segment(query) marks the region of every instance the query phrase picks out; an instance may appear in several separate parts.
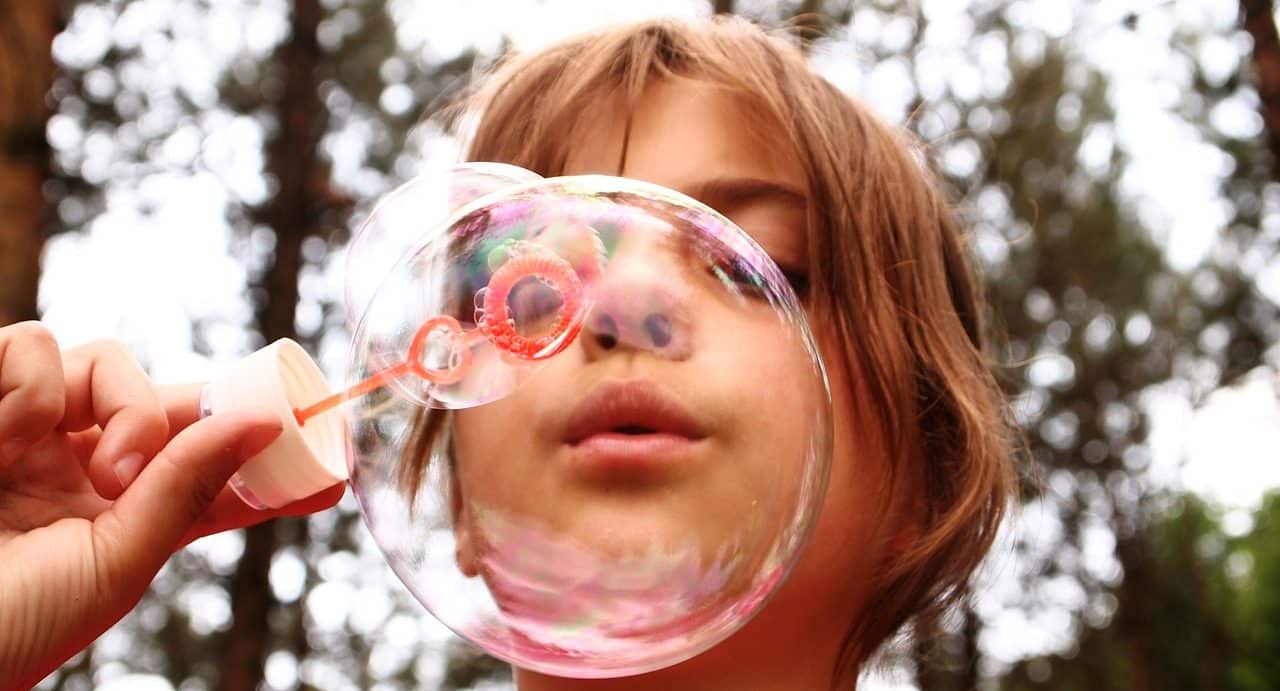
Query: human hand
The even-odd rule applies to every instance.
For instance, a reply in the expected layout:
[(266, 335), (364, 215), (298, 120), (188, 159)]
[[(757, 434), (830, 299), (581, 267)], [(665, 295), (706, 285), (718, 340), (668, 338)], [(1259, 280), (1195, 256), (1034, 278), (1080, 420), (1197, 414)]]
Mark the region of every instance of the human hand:
[(199, 420), (199, 385), (156, 388), (124, 347), (105, 341), (61, 352), (51, 334), (35, 321), (0, 328), (0, 689), (29, 688), (93, 640), (134, 607), (171, 553), (200, 536), (250, 525), (275, 516), (306, 514), (332, 506), (343, 496), (342, 484), (277, 510), (256, 512), (224, 486), (236, 469), (279, 435), (281, 422), (263, 413), (225, 412)]

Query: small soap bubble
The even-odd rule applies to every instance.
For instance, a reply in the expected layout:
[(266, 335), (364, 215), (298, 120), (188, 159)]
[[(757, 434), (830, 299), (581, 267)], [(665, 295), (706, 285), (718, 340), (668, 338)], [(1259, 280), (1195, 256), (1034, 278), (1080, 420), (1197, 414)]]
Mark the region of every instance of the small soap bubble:
[[(820, 357), (800, 304), (775, 263), (747, 233), (711, 209), (673, 190), (619, 177), (585, 176), (544, 179), (506, 166), (500, 178), (462, 167), (463, 185), (428, 177), (410, 182), (379, 204), (367, 222), (384, 238), (399, 238), (400, 255), (392, 263), (349, 261), (352, 285), (374, 285), (360, 302), (348, 375), (353, 383), (388, 378), (386, 389), (348, 402), (351, 481), (366, 523), (396, 574), (424, 607), (460, 636), (519, 667), (568, 677), (614, 677), (642, 673), (686, 660), (731, 635), (767, 602), (796, 562), (818, 515), (830, 461), (830, 399)], [(420, 197), (449, 198), (452, 210), (436, 217), (420, 213)]]

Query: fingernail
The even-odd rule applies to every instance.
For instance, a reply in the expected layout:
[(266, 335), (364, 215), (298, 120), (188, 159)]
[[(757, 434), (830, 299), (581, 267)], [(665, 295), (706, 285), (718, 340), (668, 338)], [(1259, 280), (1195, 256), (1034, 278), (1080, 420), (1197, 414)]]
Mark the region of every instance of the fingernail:
[(252, 428), (242, 440), (239, 451), (239, 458), (246, 461), (259, 454), (281, 434), (282, 426), (277, 421)]
[(5, 443), (0, 449), (0, 453), (5, 461), (10, 463), (15, 462), (24, 454), (31, 444), (24, 439), (15, 438)]
[(134, 452), (126, 455), (116, 461), (113, 465), (113, 469), (122, 489), (127, 489), (140, 472), (143, 464), (143, 457), (141, 453)]
[(202, 419), (209, 417), (213, 414), (212, 404), (210, 398), (211, 386), (205, 385), (201, 390), (199, 401), (199, 418)]

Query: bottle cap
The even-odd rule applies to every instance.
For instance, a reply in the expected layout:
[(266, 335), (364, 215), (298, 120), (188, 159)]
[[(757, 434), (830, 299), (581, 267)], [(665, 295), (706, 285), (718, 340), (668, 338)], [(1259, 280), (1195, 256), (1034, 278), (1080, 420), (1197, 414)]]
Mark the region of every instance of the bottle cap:
[(265, 410), (277, 415), (284, 429), (279, 437), (241, 467), (228, 484), (243, 501), (257, 509), (274, 509), (314, 494), (347, 478), (344, 419), (339, 408), (309, 418), (303, 426), (298, 423), (293, 411), (328, 396), (328, 387), (321, 370), (301, 346), (289, 339), (280, 339), (241, 359), (222, 375), (209, 383), (202, 392), (201, 407), (202, 416), (225, 410)]

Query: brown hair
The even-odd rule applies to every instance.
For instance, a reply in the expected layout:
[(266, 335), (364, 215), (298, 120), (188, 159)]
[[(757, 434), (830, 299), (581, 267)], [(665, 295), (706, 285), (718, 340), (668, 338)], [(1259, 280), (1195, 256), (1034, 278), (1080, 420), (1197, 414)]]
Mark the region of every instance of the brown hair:
[[(506, 59), (471, 100), (481, 110), (468, 153), (470, 159), (511, 163), (550, 177), (562, 173), (576, 130), (607, 99), (617, 99), (629, 113), (650, 81), (675, 77), (705, 80), (741, 92), (802, 164), (807, 178), (812, 306), (834, 321), (851, 381), (832, 383), (853, 390), (861, 411), (880, 431), (888, 453), (887, 494), (917, 489), (915, 540), (886, 565), (869, 601), (876, 605), (852, 622), (835, 672), (855, 670), (912, 616), (937, 613), (963, 596), (968, 579), (985, 556), (1016, 488), (1008, 407), (983, 354), (982, 299), (964, 253), (957, 223), (933, 176), (916, 161), (914, 139), (888, 125), (815, 73), (797, 47), (740, 18), (718, 18), (694, 23), (658, 19), (572, 39), (535, 54)], [(416, 485), (443, 416), (424, 424), (416, 449), (419, 466), (409, 468), (403, 480)]]

